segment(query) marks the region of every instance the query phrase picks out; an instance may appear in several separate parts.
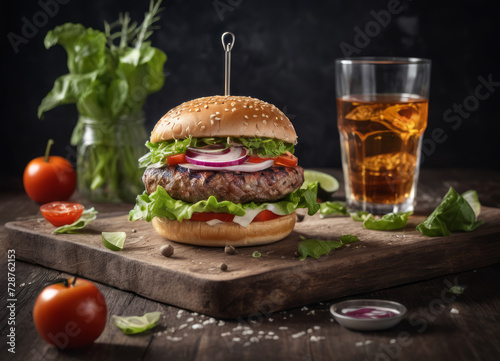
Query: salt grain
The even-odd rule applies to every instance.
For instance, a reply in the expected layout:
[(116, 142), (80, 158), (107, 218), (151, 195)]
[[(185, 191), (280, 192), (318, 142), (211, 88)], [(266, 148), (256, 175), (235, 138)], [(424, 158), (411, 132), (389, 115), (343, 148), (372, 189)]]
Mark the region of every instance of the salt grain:
[(453, 308), (449, 311), (454, 314), (459, 314), (459, 310), (454, 308)]
[(203, 327), (203, 325), (201, 324), (195, 324), (191, 326), (193, 330), (194, 329), (202, 329)]
[(318, 342), (322, 340), (325, 340), (325, 337), (323, 336), (314, 336), (314, 335), (310, 337), (310, 341), (313, 342)]
[(307, 333), (304, 331), (302, 331), (298, 333), (292, 335), (291, 337), (294, 338), (294, 339), (305, 335)]

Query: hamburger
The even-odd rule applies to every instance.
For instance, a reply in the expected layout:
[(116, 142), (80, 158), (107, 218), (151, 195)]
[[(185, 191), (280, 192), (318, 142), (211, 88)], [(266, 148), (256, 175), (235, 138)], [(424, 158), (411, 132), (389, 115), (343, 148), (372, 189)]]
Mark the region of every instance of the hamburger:
[(317, 184), (310, 184), (303, 188), (304, 172), (293, 153), (298, 138), (292, 124), (285, 114), (273, 105), (255, 98), (239, 96), (213, 96), (191, 100), (171, 109), (156, 124), (146, 145), (150, 152), (139, 159), (139, 167), (146, 167), (142, 179), (146, 190), (137, 197), (135, 208), (130, 211), (129, 219), (133, 221), (142, 219), (152, 223), (155, 230), (162, 236), (173, 241), (202, 246), (245, 246), (266, 244), (280, 240), (290, 234), (295, 225), (297, 208), (307, 208), (310, 215), (316, 213), (320, 206), (316, 203)]

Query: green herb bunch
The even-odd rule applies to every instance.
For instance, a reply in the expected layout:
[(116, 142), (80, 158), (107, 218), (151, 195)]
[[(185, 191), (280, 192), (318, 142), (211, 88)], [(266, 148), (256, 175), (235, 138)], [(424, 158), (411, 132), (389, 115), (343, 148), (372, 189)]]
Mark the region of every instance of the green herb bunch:
[(139, 140), (141, 148), (146, 140), (142, 122), (138, 123), (143, 130), (137, 129), (138, 124), (132, 120), (142, 118), (142, 109), (147, 96), (160, 90), (164, 84), (163, 67), (167, 57), (164, 52), (152, 46), (149, 40), (159, 19), (161, 1), (152, 1), (141, 25), (132, 21), (128, 13), (120, 13), (118, 20), (112, 23), (104, 22), (104, 32), (86, 27), (80, 24), (67, 23), (49, 31), (44, 41), (44, 46), (48, 49), (57, 44), (63, 46), (68, 56), (67, 62), (69, 73), (57, 78), (52, 89), (42, 101), (38, 109), (38, 115), (41, 119), (44, 113), (60, 105), (75, 103), (80, 116), (71, 136), (71, 145), (80, 145), (88, 124), (93, 127), (91, 154), (86, 156), (86, 160), (80, 159), (81, 153), (78, 149), (77, 167), (84, 169), (84, 174), (79, 174), (79, 187), (82, 181), (93, 191), (101, 187), (108, 187), (111, 193), (120, 189), (123, 181), (140, 182), (136, 163), (137, 155), (130, 143), (136, 141), (138, 134), (144, 134), (144, 139)]

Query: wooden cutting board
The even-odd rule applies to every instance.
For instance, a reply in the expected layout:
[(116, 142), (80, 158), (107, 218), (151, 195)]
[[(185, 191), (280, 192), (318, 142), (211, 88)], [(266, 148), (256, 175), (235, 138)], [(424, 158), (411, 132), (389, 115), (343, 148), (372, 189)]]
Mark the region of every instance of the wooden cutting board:
[[(126, 215), (101, 215), (80, 234), (51, 234), (53, 227), (42, 218), (7, 223), (8, 237), (3, 243), (4, 249), (15, 249), (17, 258), (94, 280), (162, 302), (220, 318), (233, 318), (245, 315), (260, 315), (324, 300), (339, 298), (489, 265), (500, 262), (500, 209), (483, 207), (480, 218), (487, 223), (470, 233), (456, 233), (449, 237), (424, 237), (415, 228), (425, 217), (412, 216), (405, 229), (396, 231), (374, 231), (363, 229), (362, 224), (353, 221), (348, 217), (320, 219), (317, 215), (297, 223), (294, 232), (284, 240), (269, 245), (238, 248), (234, 255), (226, 255), (222, 248), (195, 247), (171, 242), (157, 235), (150, 224), (142, 221), (129, 222)], [(301, 261), (294, 255), (301, 236), (326, 240), (337, 240), (343, 234), (357, 235), (361, 241), (339, 249), (317, 260), (311, 258)], [(101, 231), (126, 231), (127, 237), (124, 249), (116, 253), (102, 246)], [(160, 246), (170, 243), (175, 249), (174, 257), (166, 258), (160, 254)], [(225, 273), (219, 269), (222, 263), (227, 264), (228, 269)], [(259, 259), (252, 256), (253, 251), (259, 251), (262, 255)]]

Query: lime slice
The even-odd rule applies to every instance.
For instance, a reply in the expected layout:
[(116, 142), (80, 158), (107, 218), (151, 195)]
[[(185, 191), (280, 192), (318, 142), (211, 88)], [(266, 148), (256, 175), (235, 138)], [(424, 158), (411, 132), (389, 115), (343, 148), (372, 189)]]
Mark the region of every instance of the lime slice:
[(328, 200), (334, 192), (336, 192), (339, 188), (339, 183), (337, 179), (329, 174), (318, 171), (312, 170), (304, 170), (304, 181), (303, 188), (307, 187), (307, 184), (315, 181), (319, 181), (318, 197), (323, 200)]
[(476, 215), (476, 219), (479, 216), (480, 212), (481, 206), (479, 201), (477, 192), (474, 190), (470, 190), (463, 193), (462, 196), (470, 205)]
[(126, 238), (126, 233), (124, 232), (102, 232), (102, 237), (103, 245), (107, 248), (114, 251), (119, 251), (123, 249), (124, 242)]

